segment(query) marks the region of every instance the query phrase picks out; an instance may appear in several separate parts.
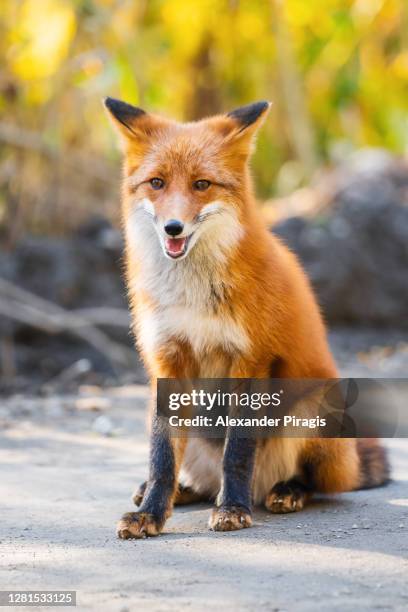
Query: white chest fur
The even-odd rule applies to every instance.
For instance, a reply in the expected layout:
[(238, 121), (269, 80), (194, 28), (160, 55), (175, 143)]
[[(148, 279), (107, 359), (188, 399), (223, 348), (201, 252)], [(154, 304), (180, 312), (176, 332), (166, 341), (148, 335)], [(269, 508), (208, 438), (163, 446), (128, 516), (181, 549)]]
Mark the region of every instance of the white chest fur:
[(245, 351), (248, 347), (248, 340), (241, 327), (231, 318), (208, 313), (190, 306), (175, 305), (171, 306), (160, 307), (154, 310), (146, 310), (141, 313), (139, 325), (141, 342), (148, 350), (153, 351), (158, 348), (171, 338), (178, 338), (189, 343), (197, 356), (214, 349), (222, 349), (229, 353)]
[(222, 349), (229, 353), (242, 352), (249, 348), (249, 339), (242, 327), (234, 318), (233, 313), (224, 314), (220, 306), (229, 288), (227, 261), (223, 244), (217, 244), (217, 232), (213, 231), (208, 239), (205, 235), (196, 243), (187, 257), (180, 261), (172, 261), (164, 257), (156, 230), (150, 218), (137, 214), (127, 225), (127, 239), (129, 256), (137, 258), (140, 272), (137, 279), (131, 280), (131, 291), (137, 292), (143, 289), (152, 299), (153, 306), (147, 306), (139, 311), (138, 332), (140, 341), (147, 352), (153, 352), (173, 337), (189, 342), (196, 355), (200, 356), (214, 349)]

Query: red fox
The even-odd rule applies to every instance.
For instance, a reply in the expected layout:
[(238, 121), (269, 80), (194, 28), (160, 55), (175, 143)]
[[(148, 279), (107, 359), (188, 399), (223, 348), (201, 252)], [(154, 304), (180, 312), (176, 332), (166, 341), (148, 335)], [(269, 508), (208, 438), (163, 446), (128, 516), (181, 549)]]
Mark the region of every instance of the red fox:
[[(325, 327), (309, 282), (294, 254), (267, 229), (256, 206), (248, 164), (256, 132), (268, 112), (269, 102), (258, 102), (222, 115), (183, 124), (150, 113), (109, 97), (104, 101), (124, 144), (123, 221), (126, 240), (127, 285), (138, 346), (151, 380), (153, 395), (158, 378), (336, 378), (339, 374), (327, 343)], [(226, 436), (223, 445), (210, 440), (173, 438), (152, 412), (149, 478), (134, 496), (139, 511), (124, 514), (117, 527), (119, 538), (140, 538), (159, 534), (174, 505), (206, 499), (216, 501), (208, 526), (217, 532), (251, 527), (251, 504), (262, 504), (272, 513), (298, 512), (314, 492), (338, 492), (381, 485), (389, 478), (385, 451), (377, 440), (273, 438), (261, 441)]]

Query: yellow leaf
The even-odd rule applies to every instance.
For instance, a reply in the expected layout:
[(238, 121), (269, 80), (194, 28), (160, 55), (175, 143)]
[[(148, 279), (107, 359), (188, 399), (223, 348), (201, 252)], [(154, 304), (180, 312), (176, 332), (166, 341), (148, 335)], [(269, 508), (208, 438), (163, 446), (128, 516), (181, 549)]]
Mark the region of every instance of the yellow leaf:
[(71, 4), (62, 0), (26, 0), (20, 8), (19, 15), (15, 27), (10, 36), (12, 44), (10, 49), (12, 70), (20, 79), (27, 80), (49, 77), (55, 73), (66, 56), (75, 30), (75, 14)]

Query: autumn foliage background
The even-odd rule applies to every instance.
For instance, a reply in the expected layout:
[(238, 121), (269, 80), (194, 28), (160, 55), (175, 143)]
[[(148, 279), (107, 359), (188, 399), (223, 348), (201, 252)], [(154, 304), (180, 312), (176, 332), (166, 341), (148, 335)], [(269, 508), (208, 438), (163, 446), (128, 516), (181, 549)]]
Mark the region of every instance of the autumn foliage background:
[(274, 102), (270, 118), (262, 130), (253, 163), (259, 197), (264, 200), (289, 193), (310, 181), (318, 169), (341, 159), (357, 148), (368, 146), (383, 147), (401, 155), (407, 151), (408, 71), (408, 5), (405, 0), (225, 0), (98, 0), (5, 0), (0, 7), (0, 207), (1, 235), (12, 243), (26, 232), (60, 234), (77, 225), (91, 214), (102, 214), (117, 222), (119, 157), (115, 139), (100, 102), (106, 94), (182, 120), (194, 119), (263, 98)]

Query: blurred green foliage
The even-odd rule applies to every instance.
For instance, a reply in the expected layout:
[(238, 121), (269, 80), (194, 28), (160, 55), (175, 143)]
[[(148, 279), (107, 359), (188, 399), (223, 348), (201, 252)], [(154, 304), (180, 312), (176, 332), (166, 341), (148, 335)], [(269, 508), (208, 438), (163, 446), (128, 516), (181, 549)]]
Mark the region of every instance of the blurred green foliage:
[(273, 100), (271, 115), (262, 132), (253, 164), (260, 197), (286, 193), (307, 182), (319, 166), (362, 146), (381, 146), (399, 153), (407, 153), (408, 131), (408, 4), (406, 0), (118, 0), (4, 0), (0, 8), (0, 223), (12, 225), (14, 234), (28, 228), (49, 231), (72, 225), (91, 212), (117, 216), (117, 150), (114, 136), (104, 114), (100, 100), (106, 94), (181, 119), (193, 119), (260, 99)]

